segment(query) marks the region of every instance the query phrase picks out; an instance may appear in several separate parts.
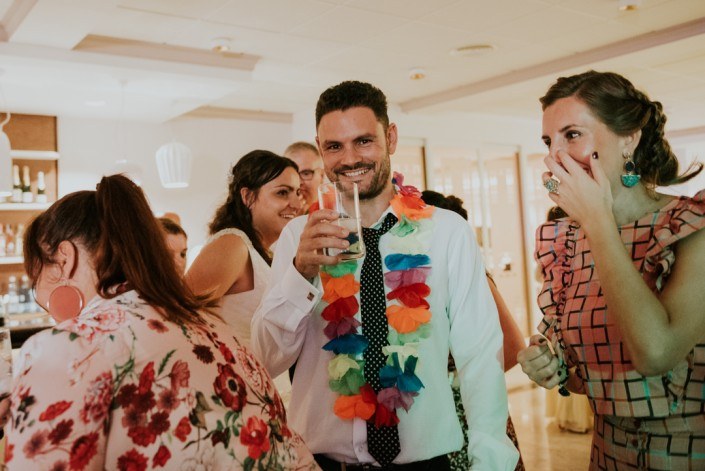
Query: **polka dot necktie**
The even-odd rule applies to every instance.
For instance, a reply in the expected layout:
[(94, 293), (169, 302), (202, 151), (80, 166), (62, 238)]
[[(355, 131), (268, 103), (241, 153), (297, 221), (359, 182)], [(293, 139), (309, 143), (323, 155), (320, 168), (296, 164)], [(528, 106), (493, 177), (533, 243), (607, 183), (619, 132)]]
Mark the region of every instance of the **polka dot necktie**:
[[(369, 340), (369, 345), (363, 355), (365, 361), (364, 376), (376, 393), (381, 389), (379, 372), (385, 363), (385, 357), (381, 349), (388, 344), (388, 323), (386, 315), (386, 301), (381, 256), (379, 249), (379, 243), (380, 237), (392, 228), (397, 221), (393, 213), (388, 213), (380, 229), (363, 228), (363, 238), (366, 250), (365, 258), (361, 270), (361, 286), (360, 291), (362, 326), (362, 333)], [(368, 450), (381, 466), (385, 466), (393, 461), (400, 451), (400, 444), (397, 426), (377, 428), (374, 423), (367, 421), (367, 438)]]

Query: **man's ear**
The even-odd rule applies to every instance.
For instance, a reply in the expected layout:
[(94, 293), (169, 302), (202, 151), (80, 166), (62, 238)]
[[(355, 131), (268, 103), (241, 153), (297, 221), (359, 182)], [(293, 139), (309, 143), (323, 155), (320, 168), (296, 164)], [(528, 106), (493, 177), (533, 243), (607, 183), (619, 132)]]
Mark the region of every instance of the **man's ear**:
[(398, 132), (397, 127), (395, 123), (390, 123), (387, 129), (386, 137), (389, 153), (391, 156), (395, 152), (398, 140)]
[(254, 203), (256, 198), (255, 197), (255, 192), (248, 188), (241, 188), (240, 193), (241, 198), (245, 206), (250, 209)]

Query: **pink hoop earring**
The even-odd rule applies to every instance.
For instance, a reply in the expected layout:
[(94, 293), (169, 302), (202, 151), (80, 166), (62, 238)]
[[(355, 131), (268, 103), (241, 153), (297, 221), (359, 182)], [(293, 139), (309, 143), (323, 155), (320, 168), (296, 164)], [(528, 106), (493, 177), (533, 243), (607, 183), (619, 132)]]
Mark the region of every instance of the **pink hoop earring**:
[(47, 305), (47, 309), (50, 315), (58, 322), (68, 319), (78, 317), (84, 306), (84, 300), (83, 295), (78, 288), (67, 284), (56, 287), (51, 293)]

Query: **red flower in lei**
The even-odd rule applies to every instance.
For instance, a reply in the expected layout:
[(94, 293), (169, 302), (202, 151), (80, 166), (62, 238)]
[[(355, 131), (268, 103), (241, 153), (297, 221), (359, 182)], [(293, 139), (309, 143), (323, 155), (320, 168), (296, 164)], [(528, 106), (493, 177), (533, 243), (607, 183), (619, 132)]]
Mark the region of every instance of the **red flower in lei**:
[[(401, 392), (397, 387), (396, 380), (392, 386), (386, 385), (377, 394), (367, 382), (356, 390), (349, 385), (356, 382), (341, 380), (349, 373), (360, 375), (359, 371), (349, 366), (355, 362), (362, 366), (359, 359), (362, 355), (338, 353), (331, 362), (330, 374), (331, 384), (340, 395), (335, 401), (334, 412), (342, 419), (360, 418), (374, 423), (377, 427), (394, 426), (399, 422), (397, 408), (408, 410), (418, 392), (412, 391)], [(430, 271), (428, 262), (417, 262), (418, 258), (428, 260), (427, 254), (411, 254), (404, 252), (397, 257), (409, 256), (404, 269), (390, 270), (385, 275), (385, 283), (390, 290), (386, 298), (397, 303), (387, 306), (390, 333), (405, 334), (416, 341), (428, 335), (428, 330), (416, 333), (420, 327), (430, 322), (431, 315), (427, 299), (431, 290), (425, 283)], [(359, 320), (355, 317), (360, 310), (356, 296), (359, 291), (359, 284), (349, 270), (328, 270), (320, 275), (324, 287), (323, 300), (330, 302), (320, 313), (326, 322), (324, 333), (332, 342), (348, 334), (361, 335)], [(396, 227), (405, 223), (405, 230), (390, 230), (394, 237), (417, 237), (420, 232), (427, 229), (430, 225), (422, 225), (419, 220), (431, 218), (434, 207), (425, 205), (421, 198), (421, 194), (415, 187), (403, 184), (403, 176), (395, 172), (393, 180), (397, 193), (390, 204), (399, 221)], [(411, 341), (395, 336), (401, 346)], [(389, 355), (387, 365), (393, 367)], [(420, 388), (423, 384), (416, 378)]]

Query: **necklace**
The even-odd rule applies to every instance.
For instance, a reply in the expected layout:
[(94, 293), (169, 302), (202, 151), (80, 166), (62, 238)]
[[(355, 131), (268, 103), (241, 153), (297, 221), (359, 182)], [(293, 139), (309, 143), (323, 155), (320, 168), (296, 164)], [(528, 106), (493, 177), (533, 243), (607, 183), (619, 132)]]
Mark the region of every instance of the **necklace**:
[(399, 421), (397, 412), (401, 407), (407, 412), (424, 385), (416, 375), (419, 343), (429, 336), (431, 315), (426, 299), (430, 294), (430, 287), (425, 283), (431, 270), (428, 252), (432, 228), (431, 217), (435, 208), (424, 203), (418, 190), (412, 186), (403, 186), (403, 175), (395, 172), (393, 180), (396, 193), (390, 205), (398, 220), (380, 244), (380, 253), (388, 253), (383, 262), (387, 270), (384, 275), (385, 285), (388, 289), (386, 313), (389, 327), (388, 345), (382, 348), (387, 361), (379, 373), (381, 388), (377, 394), (365, 379), (363, 354), (370, 342), (361, 332), (359, 297), (360, 283), (356, 277), (358, 270), (358, 260), (345, 261), (336, 265), (322, 267), (321, 278), (323, 289), (323, 301), (327, 303), (321, 314), (326, 323), (324, 334), (331, 340), (322, 348), (335, 354), (328, 364), (329, 386), (338, 396), (334, 405), (334, 414), (343, 419), (360, 418), (374, 423), (378, 427), (396, 425)]

